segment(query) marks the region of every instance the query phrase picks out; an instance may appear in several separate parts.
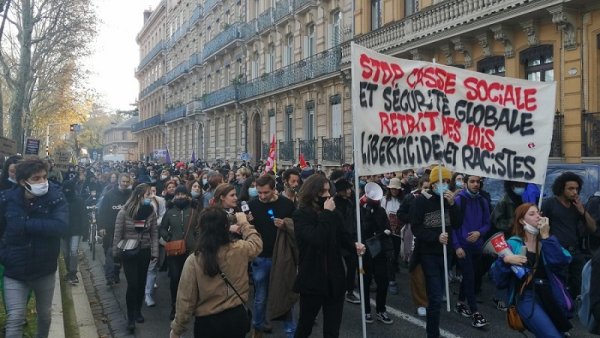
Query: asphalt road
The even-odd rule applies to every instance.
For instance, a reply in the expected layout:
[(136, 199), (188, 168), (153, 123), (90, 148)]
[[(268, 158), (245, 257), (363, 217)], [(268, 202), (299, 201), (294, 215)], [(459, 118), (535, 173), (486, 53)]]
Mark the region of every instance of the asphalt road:
[[(82, 243), (82, 251), (87, 262), (83, 264), (88, 273), (83, 274), (93, 286), (87, 290), (91, 302), (100, 302), (94, 312), (101, 336), (120, 337), (133, 337), (125, 333), (125, 304), (126, 280), (121, 271), (121, 283), (112, 287), (106, 286), (101, 266), (105, 260), (99, 245), (96, 260), (92, 261), (87, 243)], [(408, 271), (403, 267), (397, 276), (400, 291), (398, 295), (388, 295), (387, 301), (389, 314), (395, 323), (388, 325), (377, 322), (367, 325), (367, 337), (425, 337), (425, 318), (417, 316), (410, 297), (409, 278)], [(485, 279), (479, 306), (481, 312), (489, 322), (489, 326), (479, 329), (471, 327), (471, 320), (453, 312), (442, 311), (441, 326), (443, 337), (488, 337), (492, 336), (513, 337), (524, 337), (520, 333), (510, 330), (506, 324), (506, 313), (497, 310), (491, 300), (493, 293), (493, 285)], [(144, 324), (137, 324), (135, 337), (168, 337), (169, 329), (170, 297), (168, 287), (169, 280), (166, 272), (159, 272), (158, 287), (155, 291), (156, 307), (148, 308), (144, 305), (142, 312), (146, 320)], [(362, 337), (362, 327), (360, 305), (345, 303), (340, 337)], [(584, 331), (576, 318), (572, 322), (575, 327), (571, 332), (571, 337), (595, 337)], [(284, 337), (282, 325), (277, 322), (273, 322), (273, 332), (265, 337)], [(322, 319), (319, 317), (313, 330), (312, 337), (322, 337)], [(456, 301), (459, 284), (450, 284), (452, 307)], [(185, 337), (192, 337), (192, 333), (187, 333)], [(193, 318), (190, 323), (190, 329), (193, 325)], [(531, 333), (527, 337), (534, 337)]]

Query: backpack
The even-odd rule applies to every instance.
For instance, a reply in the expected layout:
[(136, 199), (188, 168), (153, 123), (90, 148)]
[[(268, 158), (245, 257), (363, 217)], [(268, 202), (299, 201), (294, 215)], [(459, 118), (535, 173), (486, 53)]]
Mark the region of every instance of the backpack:
[(593, 315), (591, 307), (590, 290), (591, 283), (592, 265), (592, 260), (589, 260), (585, 265), (582, 271), (581, 294), (581, 304), (578, 311), (578, 316), (582, 325), (586, 328), (588, 332), (592, 332), (596, 327), (596, 320)]

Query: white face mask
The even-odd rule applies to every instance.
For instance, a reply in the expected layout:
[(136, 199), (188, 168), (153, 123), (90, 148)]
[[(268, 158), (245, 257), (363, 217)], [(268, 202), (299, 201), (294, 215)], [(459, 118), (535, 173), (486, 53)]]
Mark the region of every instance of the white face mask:
[(25, 182), (25, 189), (31, 193), (32, 194), (39, 197), (44, 195), (48, 193), (49, 186), (47, 181), (43, 183), (31, 184)]
[(9, 176), (8, 181), (12, 183), (17, 184), (17, 182), (14, 178), (10, 177)]
[(524, 223), (524, 230), (529, 233), (533, 235), (538, 235), (539, 233), (539, 229), (536, 227), (529, 224), (525, 222)]

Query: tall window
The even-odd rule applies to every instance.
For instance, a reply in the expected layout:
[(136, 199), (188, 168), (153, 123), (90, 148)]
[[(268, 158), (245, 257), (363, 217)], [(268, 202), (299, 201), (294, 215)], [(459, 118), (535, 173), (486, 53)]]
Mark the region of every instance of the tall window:
[(229, 131), (230, 125), (229, 127), (230, 122), (230, 118), (229, 116), (225, 116), (224, 127), (224, 133), (223, 131), (224, 137), (224, 144), (225, 148), (227, 148), (229, 147), (230, 135)]
[(275, 66), (275, 49), (274, 44), (269, 44), (267, 53), (265, 55), (265, 71), (268, 73), (272, 72)]
[(316, 43), (315, 28), (315, 24), (311, 24), (307, 26), (307, 34), (305, 37), (304, 55), (305, 57), (309, 57), (315, 54), (316, 52)]
[(532, 47), (520, 53), (520, 61), (525, 67), (526, 78), (529, 80), (547, 82), (554, 80), (553, 59), (553, 45), (539, 45), (541, 46)]
[(330, 30), (330, 34), (329, 36), (330, 42), (329, 46), (332, 47), (339, 45), (341, 41), (341, 22), (342, 16), (341, 18), (341, 13), (338, 9), (338, 11), (333, 12), (331, 16), (331, 22), (329, 30)]
[(375, 30), (381, 27), (382, 23), (381, 8), (381, 0), (371, 0), (371, 30)]
[(254, 0), (254, 17), (257, 18), (258, 18), (258, 17), (260, 13), (260, 7), (259, 9), (260, 0)]
[(283, 66), (287, 66), (291, 64), (293, 61), (293, 35), (289, 34), (286, 39), (286, 44), (282, 47), (284, 48), (283, 53)]
[(306, 140), (310, 140), (314, 139), (315, 119), (315, 105), (314, 101), (311, 101), (306, 103), (306, 119), (305, 132)]
[(404, 0), (405, 2), (405, 16), (408, 16), (413, 14), (417, 12), (418, 10), (418, 0)]
[(258, 77), (259, 58), (258, 52), (255, 52), (252, 58), (251, 65), (251, 79), (254, 79)]
[(287, 107), (286, 108), (285, 131), (286, 135), (285, 136), (285, 140), (288, 141), (292, 141), (293, 139), (293, 107), (289, 106)]
[(505, 58), (502, 56), (492, 56), (494, 57), (489, 57), (482, 60), (477, 63), (477, 71), (483, 73), (487, 74), (500, 76), (505, 77)]
[(342, 114), (341, 95), (335, 95), (330, 97), (331, 113), (331, 138), (337, 138), (341, 137), (343, 133), (342, 120)]

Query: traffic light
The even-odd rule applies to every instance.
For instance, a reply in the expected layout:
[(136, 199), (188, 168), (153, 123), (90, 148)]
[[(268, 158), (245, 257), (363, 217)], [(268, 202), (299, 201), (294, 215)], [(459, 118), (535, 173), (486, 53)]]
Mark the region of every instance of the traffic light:
[(74, 132), (76, 129), (77, 124), (70, 124), (70, 132)]

